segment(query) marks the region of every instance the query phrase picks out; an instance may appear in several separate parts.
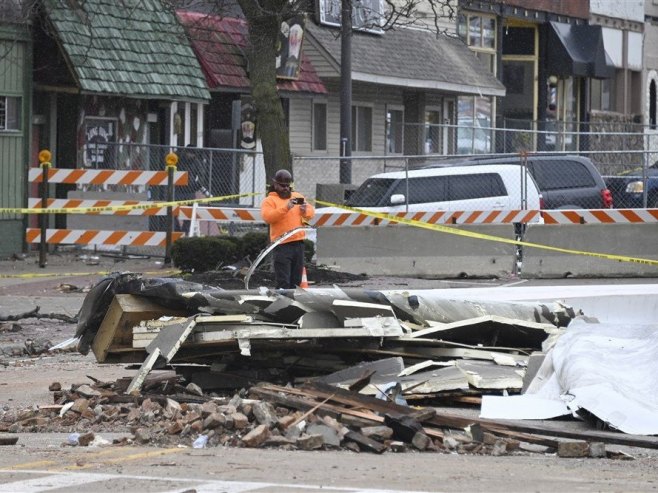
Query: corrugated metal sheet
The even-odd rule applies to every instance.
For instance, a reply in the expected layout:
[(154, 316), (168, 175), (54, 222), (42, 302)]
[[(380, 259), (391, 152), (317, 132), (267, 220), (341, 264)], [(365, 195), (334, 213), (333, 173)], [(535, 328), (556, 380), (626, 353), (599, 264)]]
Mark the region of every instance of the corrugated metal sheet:
[(86, 0), (82, 2), (63, 2), (59, 0), (45, 0), (46, 12), (56, 31), (66, 56), (70, 61), (81, 89), (87, 92), (173, 99), (206, 100), (210, 97), (202, 71), (182, 27), (173, 14), (168, 12), (159, 0)]
[[(236, 89), (247, 91), (250, 87), (247, 71), (247, 61), (244, 52), (248, 45), (248, 30), (244, 19), (222, 17), (194, 12), (178, 11), (178, 16), (188, 33), (197, 56), (206, 76), (208, 84), (211, 89), (221, 88)], [(300, 74), (297, 80), (278, 81), (277, 87), (281, 91), (304, 92), (326, 95), (327, 91), (307, 56), (302, 53), (302, 62)]]

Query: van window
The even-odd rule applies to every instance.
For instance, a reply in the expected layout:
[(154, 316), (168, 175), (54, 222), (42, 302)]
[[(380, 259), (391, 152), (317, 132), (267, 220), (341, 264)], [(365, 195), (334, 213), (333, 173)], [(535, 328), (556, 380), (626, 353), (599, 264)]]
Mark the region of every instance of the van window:
[(507, 195), (506, 189), (501, 177), (495, 173), (484, 173), (482, 174), (459, 175), (449, 176), (449, 200), (453, 201), (460, 200), (474, 199), (488, 197), (503, 196)]
[[(409, 187), (408, 200), (409, 204), (417, 204), (439, 202), (447, 200), (447, 176), (436, 176), (434, 177), (427, 177), (411, 178), (409, 181)], [(393, 194), (403, 194), (407, 197), (407, 188), (405, 179), (401, 179), (396, 185)]]
[(531, 163), (531, 170), (533, 175), (540, 190), (551, 190), (577, 188), (595, 187), (596, 184), (591, 174), (584, 164), (576, 161), (569, 161), (551, 160), (549, 161)]
[(389, 191), (391, 187), (396, 180), (392, 179), (370, 178), (365, 181), (351, 196), (347, 202), (346, 200), (346, 205), (354, 207), (373, 207), (380, 206), (383, 199), (387, 200), (390, 196)]

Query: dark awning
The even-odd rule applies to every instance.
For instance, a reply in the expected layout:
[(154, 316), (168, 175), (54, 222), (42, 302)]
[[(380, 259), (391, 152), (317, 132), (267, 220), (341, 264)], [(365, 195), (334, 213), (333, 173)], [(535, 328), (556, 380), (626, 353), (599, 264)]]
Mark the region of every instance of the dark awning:
[(550, 22), (548, 40), (547, 67), (549, 75), (587, 77), (604, 79), (614, 76), (614, 69), (605, 51), (601, 26), (583, 25), (574, 25), (556, 22)]

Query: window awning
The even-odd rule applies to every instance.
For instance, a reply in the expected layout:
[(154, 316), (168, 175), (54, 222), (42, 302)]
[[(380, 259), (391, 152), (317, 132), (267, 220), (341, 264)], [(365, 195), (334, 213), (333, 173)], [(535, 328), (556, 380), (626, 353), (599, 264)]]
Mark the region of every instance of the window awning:
[(547, 68), (549, 75), (587, 77), (603, 79), (614, 77), (614, 68), (605, 50), (601, 26), (583, 25), (574, 25), (556, 22), (550, 22), (548, 38)]

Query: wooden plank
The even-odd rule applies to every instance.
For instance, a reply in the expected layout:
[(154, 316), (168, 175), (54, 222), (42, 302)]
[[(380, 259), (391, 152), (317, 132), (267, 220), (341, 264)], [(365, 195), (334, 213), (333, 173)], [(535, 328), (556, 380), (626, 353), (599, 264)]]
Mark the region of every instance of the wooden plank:
[(155, 319), (165, 315), (184, 315), (179, 312), (157, 304), (147, 298), (128, 294), (117, 294), (112, 301), (95, 337), (92, 343), (91, 348), (98, 362), (105, 362), (108, 351), (120, 348), (132, 348), (132, 328), (141, 321)]
[(160, 350), (156, 347), (150, 355), (147, 358), (142, 365), (140, 369), (133, 379), (128, 387), (126, 392), (129, 394), (134, 391), (140, 390), (143, 383), (146, 378), (160, 356)]
[[(605, 432), (594, 430), (587, 431), (559, 429), (542, 423), (532, 423), (507, 420), (494, 420), (472, 417), (465, 417), (445, 412), (437, 412), (436, 416), (428, 420), (422, 420), (423, 424), (430, 424), (435, 426), (462, 429), (475, 424), (479, 424), (484, 427), (490, 427), (504, 430), (591, 441), (596, 441), (613, 444), (654, 449), (658, 449), (658, 439), (629, 435), (613, 432)], [(406, 413), (409, 408), (345, 390), (324, 384), (315, 382), (304, 386), (306, 392), (319, 398), (325, 398), (329, 395), (335, 394), (332, 400), (356, 406), (366, 407), (378, 412)]]
[[(324, 384), (317, 384), (328, 392), (320, 392), (315, 388), (315, 384), (310, 384), (301, 389), (282, 387), (270, 384), (263, 384), (258, 387), (253, 387), (250, 391), (262, 397), (280, 399), (282, 393), (291, 394), (299, 396), (294, 400), (305, 402), (308, 410), (318, 403), (308, 399), (309, 395), (356, 407), (359, 410), (327, 403), (318, 408), (322, 410), (328, 409), (341, 414), (346, 414), (382, 423), (384, 422), (384, 418), (374, 412), (387, 413), (398, 415), (409, 415), (413, 416), (418, 413), (418, 409), (399, 405), (371, 397), (359, 394)], [(429, 428), (422, 429), (426, 435), (435, 438), (443, 439), (444, 435), (441, 431)], [(344, 397), (349, 394), (364, 397), (363, 401), (359, 399), (354, 400)], [(313, 394), (322, 393), (322, 397)], [(283, 401), (276, 401), (282, 405)], [(365, 412), (363, 408), (370, 410)], [(309, 389), (309, 385), (313, 388)]]
[[(317, 413), (321, 415), (328, 415), (339, 420), (343, 415), (351, 416), (380, 424), (384, 423), (384, 417), (369, 411), (358, 409), (354, 409), (334, 404), (324, 403), (318, 407), (318, 402), (312, 400), (302, 391), (297, 389), (266, 385), (251, 388), (250, 392), (262, 399), (265, 399), (283, 406), (287, 406), (304, 411), (317, 408)], [(434, 438), (443, 439), (444, 435), (441, 431), (429, 428), (423, 429), (427, 435)], [(297, 396), (293, 397), (289, 395), (282, 395), (283, 392)], [(281, 391), (269, 390), (269, 386), (279, 390)], [(414, 413), (414, 409), (409, 408), (410, 415)]]
[(190, 317), (181, 323), (172, 325), (166, 330), (161, 331), (153, 341), (147, 346), (146, 351), (151, 355), (156, 350), (163, 356), (166, 362), (170, 362), (173, 357), (181, 346), (186, 340), (196, 325), (195, 317)]
[[(487, 426), (474, 425), (470, 428), (474, 438), (476, 437), (475, 428), (479, 426), (481, 430), (486, 431), (498, 436), (509, 438), (525, 442), (552, 448), (557, 449), (559, 441), (554, 439), (531, 434), (506, 430), (499, 428)], [(482, 441), (479, 438), (478, 441)]]
[(222, 341), (242, 339), (293, 339), (326, 338), (371, 337), (393, 337), (399, 335), (400, 331), (399, 325), (391, 326), (380, 324), (378, 328), (372, 326), (357, 328), (345, 328), (337, 329), (333, 328), (295, 329), (284, 327), (275, 328), (254, 324), (247, 327), (241, 326), (235, 326), (228, 330), (224, 324), (220, 330), (209, 331), (205, 325), (204, 331), (196, 331), (190, 340), (195, 343), (210, 343)]

